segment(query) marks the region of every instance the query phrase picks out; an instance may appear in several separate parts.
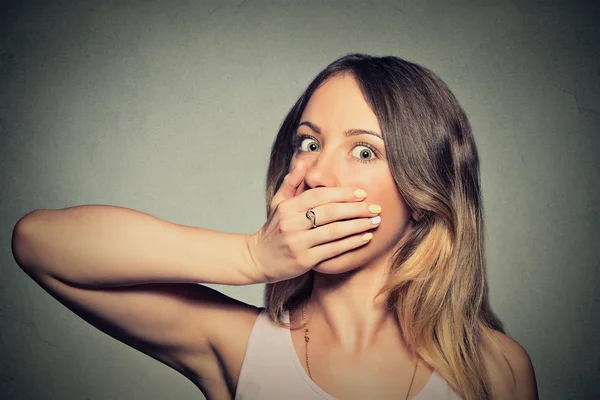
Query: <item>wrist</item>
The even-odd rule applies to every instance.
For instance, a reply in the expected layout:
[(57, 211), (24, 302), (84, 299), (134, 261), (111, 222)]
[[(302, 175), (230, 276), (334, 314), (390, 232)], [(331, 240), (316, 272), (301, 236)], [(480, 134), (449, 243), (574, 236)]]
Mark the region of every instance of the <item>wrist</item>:
[(250, 284), (257, 284), (268, 283), (268, 279), (258, 261), (257, 253), (258, 233), (252, 234), (243, 234), (244, 238), (245, 248), (244, 247), (245, 261), (243, 271), (243, 273)]

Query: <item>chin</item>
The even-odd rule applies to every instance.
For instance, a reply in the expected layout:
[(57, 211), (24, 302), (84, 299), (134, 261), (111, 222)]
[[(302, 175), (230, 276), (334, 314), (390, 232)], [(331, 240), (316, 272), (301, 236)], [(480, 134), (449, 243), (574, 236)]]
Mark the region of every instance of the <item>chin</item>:
[(367, 245), (351, 250), (329, 259), (322, 262), (313, 268), (314, 271), (324, 274), (341, 274), (360, 269), (361, 268), (369, 263), (373, 259), (373, 255), (369, 254), (371, 249), (366, 248)]
[(313, 269), (316, 272), (329, 275), (342, 274), (351, 275), (361, 270), (374, 268), (388, 270), (391, 262), (391, 258), (396, 248), (396, 244), (399, 239), (386, 240), (380, 237), (378, 242), (370, 242), (360, 247), (348, 251), (317, 264)]

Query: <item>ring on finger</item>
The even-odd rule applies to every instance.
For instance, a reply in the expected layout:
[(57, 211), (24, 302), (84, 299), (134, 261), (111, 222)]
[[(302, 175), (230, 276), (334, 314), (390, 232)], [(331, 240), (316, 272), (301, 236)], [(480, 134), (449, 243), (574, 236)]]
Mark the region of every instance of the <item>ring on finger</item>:
[(316, 216), (312, 208), (309, 208), (305, 215), (307, 219), (309, 219), (310, 220), (312, 224), (312, 228), (316, 228), (317, 227), (316, 222)]

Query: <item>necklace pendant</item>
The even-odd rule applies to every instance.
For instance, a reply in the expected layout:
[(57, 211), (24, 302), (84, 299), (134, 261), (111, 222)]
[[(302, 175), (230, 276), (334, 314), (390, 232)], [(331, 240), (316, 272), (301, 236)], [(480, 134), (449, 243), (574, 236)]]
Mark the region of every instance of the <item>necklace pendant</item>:
[(305, 336), (305, 342), (309, 342), (309, 340), (310, 340), (308, 336)]

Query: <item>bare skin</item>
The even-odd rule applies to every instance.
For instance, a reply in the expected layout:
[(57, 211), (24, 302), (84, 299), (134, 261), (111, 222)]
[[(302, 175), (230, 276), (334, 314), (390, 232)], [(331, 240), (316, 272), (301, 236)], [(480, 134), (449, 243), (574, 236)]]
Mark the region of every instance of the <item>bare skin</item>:
[[(405, 397), (416, 359), (403, 343), (393, 316), (385, 310), (383, 298), (373, 299), (387, 269), (392, 247), (410, 228), (409, 218), (418, 219), (397, 193), (387, 163), (378, 122), (351, 75), (332, 78), (316, 91), (302, 115), (297, 151), (290, 164), (290, 172), (271, 203), (272, 214), (262, 228), (253, 235), (237, 235), (178, 225), (133, 210), (104, 206), (83, 206), (60, 210), (39, 210), (25, 216), (15, 227), (12, 250), (19, 265), (47, 291), (82, 318), (113, 337), (174, 368), (196, 384), (208, 399), (233, 399), (246, 345), (259, 310), (196, 283), (240, 285), (280, 281), (300, 275), (311, 269), (316, 271), (314, 288), (306, 308), (311, 338), (310, 368), (316, 384), (338, 399), (372, 398), (393, 399)], [(494, 395), (499, 398), (537, 399), (534, 371), (526, 351), (506, 335), (496, 333), (504, 348), (502, 354), (492, 349), (486, 358)], [(426, 384), (433, 370), (420, 362), (410, 397), (414, 397)], [(299, 360), (305, 365), (303, 330), (290, 331)], [(308, 208), (314, 208), (318, 227), (313, 229), (304, 214)], [(343, 134), (355, 128), (375, 133)], [(374, 226), (368, 218), (381, 215), (381, 223)], [(292, 322), (298, 322), (299, 312), (292, 313)], [(363, 240), (363, 234), (373, 233), (372, 239)], [(379, 205), (381, 210), (368, 209), (373, 205)], [(366, 190), (365, 197), (355, 189)]]

